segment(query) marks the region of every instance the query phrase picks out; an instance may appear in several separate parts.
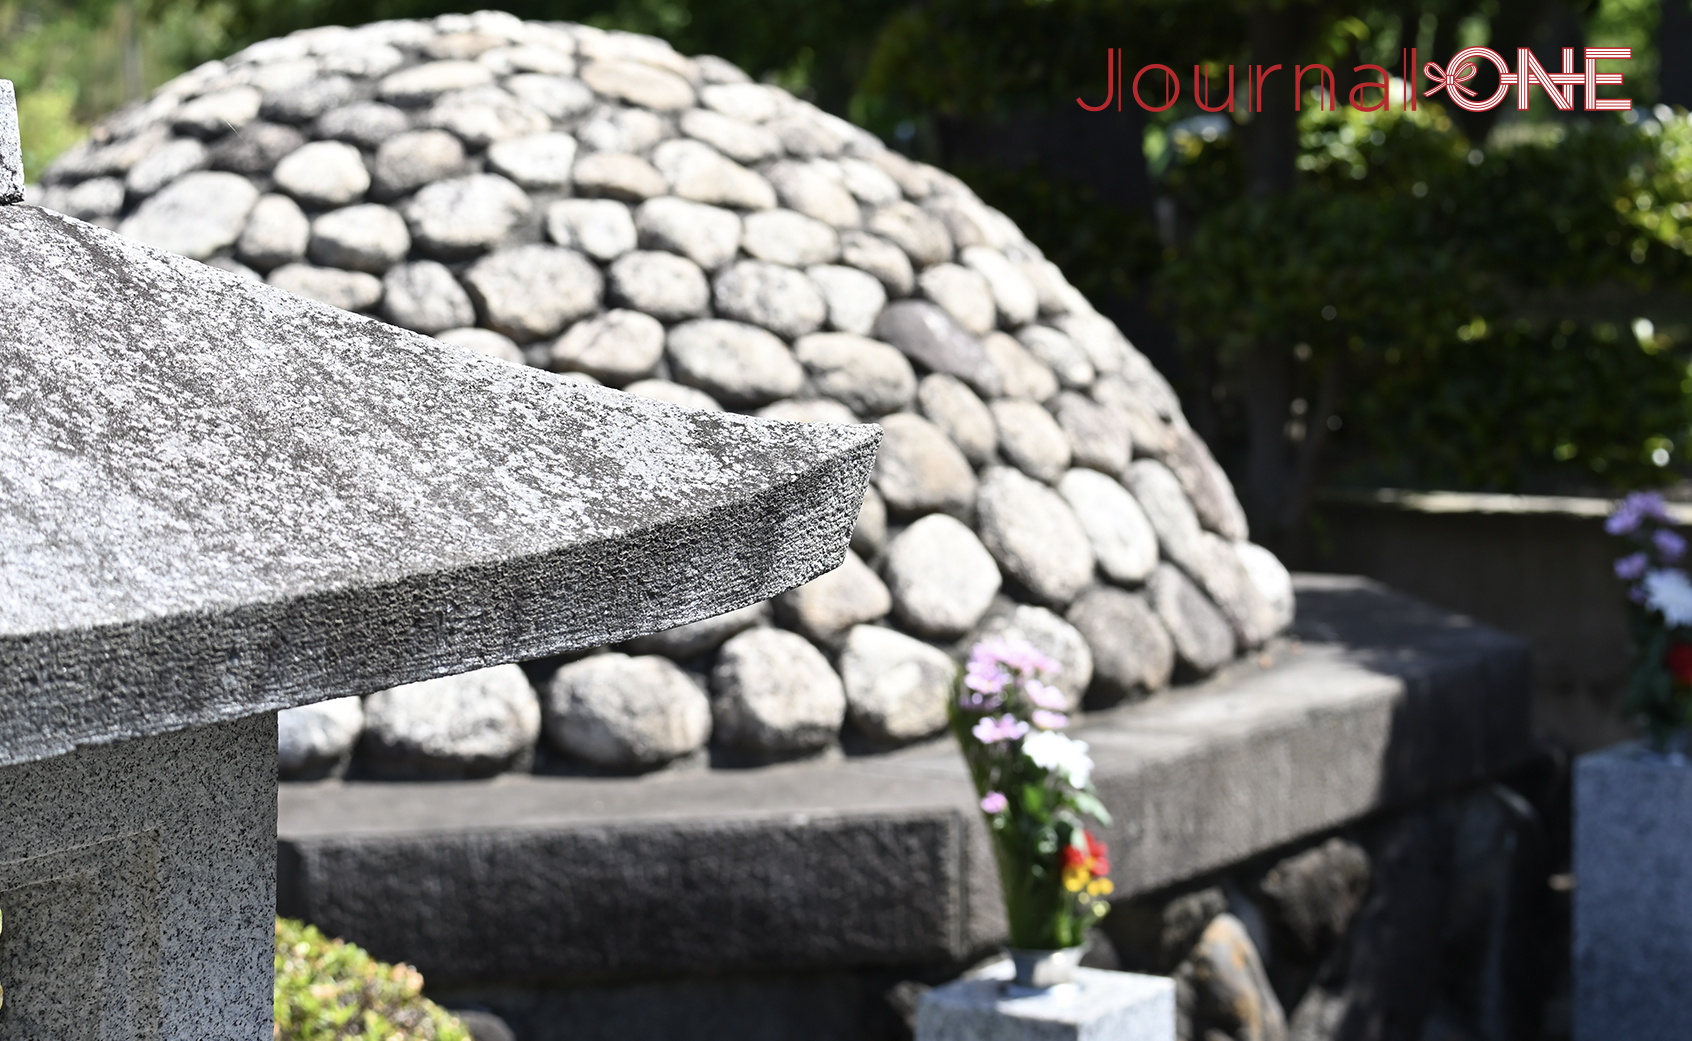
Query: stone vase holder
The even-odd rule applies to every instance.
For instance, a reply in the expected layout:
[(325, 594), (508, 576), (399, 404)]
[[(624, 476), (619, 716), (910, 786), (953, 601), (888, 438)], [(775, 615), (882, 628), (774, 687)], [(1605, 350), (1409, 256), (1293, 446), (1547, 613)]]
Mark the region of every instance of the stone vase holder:
[(1683, 996), (1686, 967), (1692, 964), (1692, 762), (1679, 750), (1663, 756), (1633, 743), (1579, 757), (1574, 771), (1574, 904), (1573, 909), (1574, 1041), (1627, 1038), (1631, 1041), (1663, 1041), (1692, 1037), (1692, 1007)]
[[(1013, 952), (968, 977), (927, 992), (918, 1005), (915, 1041), (1176, 1041), (1175, 983), (1162, 977), (1079, 967), (1080, 948), (1048, 952)], [(1026, 970), (1034, 979), (1066, 977), (1061, 983), (1038, 987), (1020, 986)]]
[(1024, 992), (1018, 996), (1031, 996), (1055, 987), (1073, 984), (1085, 948), (1078, 946), (1056, 950), (1031, 950), (1010, 948), (1008, 952), (1013, 968), (1013, 978), (1007, 985), (1007, 994), (1013, 991)]

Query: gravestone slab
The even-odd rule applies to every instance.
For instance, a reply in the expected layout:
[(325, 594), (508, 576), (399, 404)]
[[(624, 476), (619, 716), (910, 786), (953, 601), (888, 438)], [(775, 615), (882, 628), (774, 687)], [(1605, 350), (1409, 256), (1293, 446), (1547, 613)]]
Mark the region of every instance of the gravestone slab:
[(1625, 1037), (1637, 1041), (1666, 1041), (1692, 1036), (1692, 1010), (1683, 991), (1686, 966), (1692, 961), (1692, 762), (1652, 754), (1633, 744), (1579, 756), (1574, 771), (1573, 998), (1573, 1037), (1578, 1041)]
[[(758, 602), (834, 568), (842, 560), (880, 436), (876, 427), (801, 425), (693, 412), (548, 376), (294, 297), (36, 207), (0, 205), (0, 645), (0, 987), (0, 1039), (270, 1038), (277, 709), (641, 635)], [(9, 85), (0, 100), (0, 190), (21, 177)]]

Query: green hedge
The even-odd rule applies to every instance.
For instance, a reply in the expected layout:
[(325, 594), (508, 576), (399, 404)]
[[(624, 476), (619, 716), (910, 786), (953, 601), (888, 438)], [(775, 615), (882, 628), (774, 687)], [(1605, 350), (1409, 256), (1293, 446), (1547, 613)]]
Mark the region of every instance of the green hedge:
[(1294, 356), (1293, 406), (1314, 407), (1328, 365), (1339, 365), (1337, 417), (1323, 470), (1326, 482), (1497, 490), (1600, 490), (1667, 483), (1692, 464), (1692, 167), (1692, 121), (1682, 112), (1508, 124), (1477, 147), (1433, 104), (1414, 113), (1305, 110), (1300, 120), (1299, 186), (1284, 198), (1242, 199), (1242, 159), (1235, 134), (1164, 133), (1161, 191), (1179, 206), (1181, 234), (1172, 249), (1157, 246), (1148, 217), (1103, 207), (1029, 169), (1014, 175), (965, 172), (987, 199), (1010, 214), (1086, 292), (1142, 296), (1174, 327), (1190, 365), (1184, 393), (1213, 409), (1212, 443), (1234, 464), (1244, 443), (1245, 356), (1263, 342)]
[[(1516, 124), (1477, 149), (1431, 106), (1417, 113), (1307, 112), (1302, 124), (1301, 186), (1288, 197), (1258, 204), (1213, 196), (1203, 180), (1178, 168), (1170, 184), (1201, 216), (1192, 238), (1162, 273), (1162, 290), (1188, 351), (1221, 353), (1225, 372), (1240, 346), (1263, 339), (1295, 347), (1312, 371), (1338, 357), (1346, 375), (1337, 471), (1351, 480), (1490, 489), (1657, 484), (1677, 475), (1669, 463), (1692, 461), (1692, 397), (1686, 392), (1692, 348), (1685, 294), (1692, 283), (1691, 243), (1681, 233), (1692, 207), (1692, 126), (1684, 115)], [(1196, 154), (1185, 168), (1202, 171), (1205, 156)]]

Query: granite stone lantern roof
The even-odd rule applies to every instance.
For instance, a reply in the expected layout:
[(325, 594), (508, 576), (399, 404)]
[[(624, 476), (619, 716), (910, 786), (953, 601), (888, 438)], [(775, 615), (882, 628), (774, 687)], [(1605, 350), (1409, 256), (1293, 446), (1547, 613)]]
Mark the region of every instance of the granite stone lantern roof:
[[(805, 425), (698, 412), (563, 380), (303, 299), (34, 206), (0, 205), (0, 818), (1, 981), (7, 1037), (270, 1037), (270, 931), (275, 904), (276, 710), (651, 632), (760, 601), (839, 565), (881, 436), (873, 427)], [(23, 173), (10, 83), (0, 83), (0, 201), (17, 201)]]
[(146, 732), (203, 724), (497, 663), (615, 641), (754, 603), (834, 567), (843, 553), (880, 434), (874, 427), (783, 423), (686, 410), (525, 370), (156, 251), (47, 210), (12, 205), (0, 218), (0, 590), (0, 763), (18, 762)]

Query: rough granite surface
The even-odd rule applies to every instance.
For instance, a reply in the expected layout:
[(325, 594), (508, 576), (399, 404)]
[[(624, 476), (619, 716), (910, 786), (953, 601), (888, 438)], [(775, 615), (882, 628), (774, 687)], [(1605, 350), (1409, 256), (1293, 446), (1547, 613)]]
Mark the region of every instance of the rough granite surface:
[(876, 427), (802, 425), (681, 409), (510, 365), (176, 257), (40, 208), (15, 206), (0, 215), (0, 535), (0, 764), (44, 758), (84, 745), (217, 721), (640, 635), (754, 603), (834, 568), (842, 558), (880, 436)]

